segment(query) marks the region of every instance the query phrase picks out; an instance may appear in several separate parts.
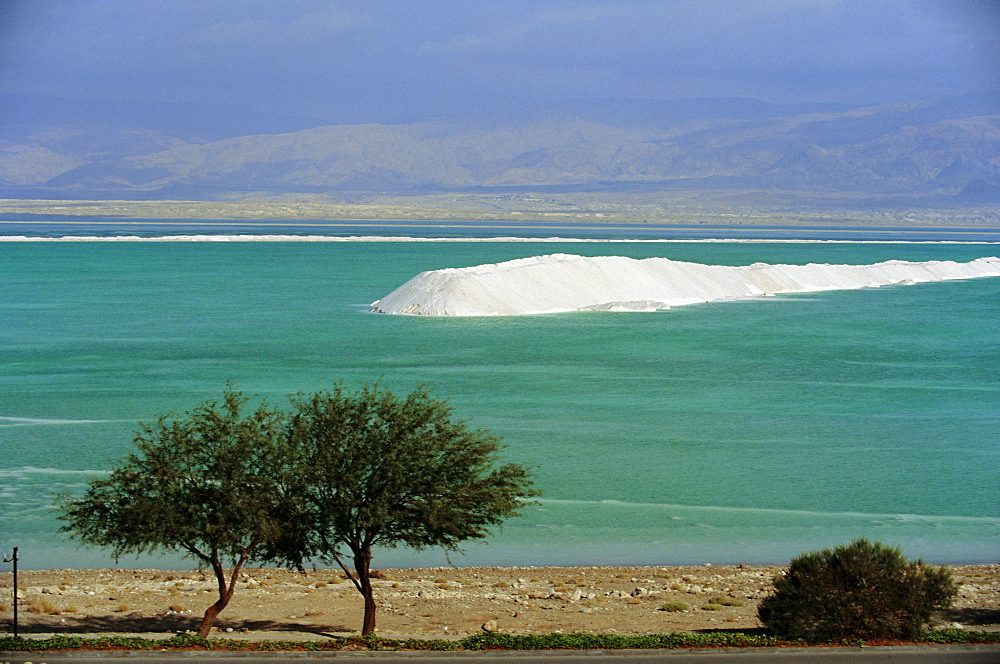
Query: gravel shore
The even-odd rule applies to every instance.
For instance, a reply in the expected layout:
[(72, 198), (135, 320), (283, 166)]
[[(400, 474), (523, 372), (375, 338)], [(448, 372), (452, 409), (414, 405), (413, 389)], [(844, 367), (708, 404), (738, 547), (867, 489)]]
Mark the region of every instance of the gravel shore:
[[(441, 637), (470, 635), (485, 629), (516, 634), (575, 632), (632, 634), (716, 630), (751, 630), (760, 627), (756, 614), (757, 603), (767, 595), (781, 567), (692, 566), (686, 567), (573, 567), (385, 569), (375, 582), (378, 611), (378, 634), (388, 637)], [(102, 634), (109, 633), (160, 635), (197, 629), (202, 613), (218, 597), (213, 577), (200, 571), (108, 570), (20, 571), (19, 625), (22, 633)], [(356, 633), (361, 627), (362, 605), (360, 596), (341, 570), (294, 571), (274, 568), (246, 569), (231, 603), (217, 621), (218, 636), (299, 638)], [(954, 607), (939, 618), (947, 626), (957, 623), (971, 629), (1000, 630), (1000, 565), (951, 566), (961, 589)], [(9, 631), (12, 623), (12, 578), (9, 572), (0, 575), (0, 632)]]

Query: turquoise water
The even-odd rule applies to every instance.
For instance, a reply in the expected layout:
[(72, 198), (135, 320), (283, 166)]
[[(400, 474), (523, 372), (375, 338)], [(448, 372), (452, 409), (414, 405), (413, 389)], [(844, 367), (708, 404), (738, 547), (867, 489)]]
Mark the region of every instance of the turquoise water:
[[(423, 270), (471, 265), (555, 252), (595, 255), (660, 256), (707, 263), (868, 263), (886, 260), (972, 259), (997, 253), (997, 246), (925, 244), (351, 242), (347, 243), (122, 243), (0, 243), (0, 548), (20, 547), (24, 567), (93, 567), (112, 563), (105, 551), (79, 550), (60, 533), (51, 509), (54, 494), (80, 492), (88, 479), (128, 452), (137, 422), (218, 396), (226, 381), (280, 403), (290, 393), (320, 389), (340, 380), (351, 387), (378, 380), (399, 393), (427, 382), (464, 417), (505, 437), (507, 458), (534, 466), (543, 499), (486, 544), (471, 545), (455, 564), (780, 563), (801, 552), (863, 536), (903, 546), (906, 554), (940, 562), (997, 561), (1000, 543), (1000, 281), (995, 278), (691, 306), (655, 313), (592, 313), (510, 318), (453, 319), (386, 316), (368, 313), (366, 306)], [(397, 550), (378, 553), (379, 566), (443, 565), (443, 553)], [(185, 566), (178, 558), (144, 559), (134, 564)]]

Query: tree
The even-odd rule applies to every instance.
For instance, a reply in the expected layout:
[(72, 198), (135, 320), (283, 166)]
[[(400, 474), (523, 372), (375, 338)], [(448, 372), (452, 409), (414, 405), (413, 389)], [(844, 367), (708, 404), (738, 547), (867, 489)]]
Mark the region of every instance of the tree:
[[(242, 412), (247, 399), (229, 386), (222, 403), (206, 402), (178, 420), (162, 416), (152, 423), (143, 423), (134, 440), (139, 451), (128, 456), (107, 478), (92, 481), (83, 498), (63, 501), (61, 518), (68, 523), (61, 529), (88, 545), (111, 547), (116, 557), (128, 553), (140, 554), (157, 550), (180, 551), (212, 567), (217, 582), (219, 599), (205, 611), (199, 635), (207, 636), (217, 616), (230, 603), (242, 565), (288, 538), (284, 520), (288, 510), (287, 467), (280, 461), (285, 417), (262, 404), (250, 414)], [(224, 566), (228, 561), (231, 571), (227, 580)]]
[[(452, 408), (444, 401), (435, 399), (422, 387), (401, 400), (377, 385), (350, 394), (338, 385), (333, 390), (294, 398), (289, 437), (301, 463), (308, 469), (302, 483), (305, 491), (303, 523), (308, 523), (309, 547), (293, 546), (292, 551), (308, 550), (340, 565), (364, 599), (363, 635), (374, 632), (376, 607), (371, 582), (372, 547), (408, 546), (417, 549), (440, 547), (455, 551), (464, 540), (484, 538), (507, 517), (517, 515), (527, 497), (538, 494), (532, 489), (529, 469), (513, 463), (495, 467), (501, 447), (497, 438), (485, 430), (470, 429), (465, 422), (451, 420)], [(353, 573), (344, 562), (348, 554), (353, 564)]]
[(957, 592), (955, 583), (947, 569), (925, 565), (921, 560), (907, 561), (898, 547), (890, 547), (861, 538), (848, 545), (804, 554), (792, 560), (784, 576), (776, 579), (774, 593), (762, 601), (757, 613), (764, 625), (780, 636), (815, 641), (838, 640), (848, 638), (916, 638), (930, 620), (933, 613), (949, 607)]

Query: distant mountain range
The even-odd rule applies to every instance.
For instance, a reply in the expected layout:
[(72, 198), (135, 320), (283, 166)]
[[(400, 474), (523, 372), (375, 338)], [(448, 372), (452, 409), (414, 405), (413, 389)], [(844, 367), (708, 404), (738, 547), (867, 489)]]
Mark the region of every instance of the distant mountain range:
[(1000, 94), (993, 92), (866, 107), (835, 105), (776, 105), (748, 99), (701, 99), (666, 102), (639, 100), (580, 100), (522, 112), (515, 117), (452, 118), (400, 124), (334, 124), (321, 119), (258, 115), (243, 109), (179, 105), (170, 109), (11, 96), (0, 98), (0, 198), (161, 199), (207, 200), (302, 193), (378, 192), (383, 193), (557, 189), (605, 191), (700, 189), (832, 192), (862, 196), (946, 197), (958, 204), (1000, 204)]

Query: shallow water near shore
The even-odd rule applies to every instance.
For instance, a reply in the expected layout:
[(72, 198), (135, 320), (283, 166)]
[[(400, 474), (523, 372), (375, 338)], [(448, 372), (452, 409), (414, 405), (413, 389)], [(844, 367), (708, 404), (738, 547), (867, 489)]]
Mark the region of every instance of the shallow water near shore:
[[(669, 258), (714, 264), (783, 263), (871, 263), (889, 259), (965, 261), (998, 253), (996, 245), (914, 244), (397, 242), (333, 243), (0, 243), (0, 544), (19, 547), (25, 567), (105, 567), (113, 561), (105, 551), (78, 550), (60, 534), (51, 509), (54, 494), (81, 492), (87, 480), (130, 451), (136, 422), (218, 397), (226, 381), (280, 404), (289, 393), (322, 389), (339, 380), (351, 387), (377, 380), (400, 393), (426, 382), (455, 405), (456, 415), (504, 436), (507, 458), (534, 466), (543, 498), (489, 541), (450, 558), (458, 565), (782, 563), (799, 552), (864, 536), (903, 546), (906, 554), (938, 562), (996, 562), (1000, 541), (1000, 279), (990, 278), (698, 305), (654, 313), (584, 313), (508, 318), (444, 319), (370, 314), (367, 306), (422, 270), (474, 265), (549, 253)], [(400, 550), (378, 552), (377, 566), (445, 565), (443, 553)], [(191, 566), (177, 558), (143, 558), (141, 566)]]

